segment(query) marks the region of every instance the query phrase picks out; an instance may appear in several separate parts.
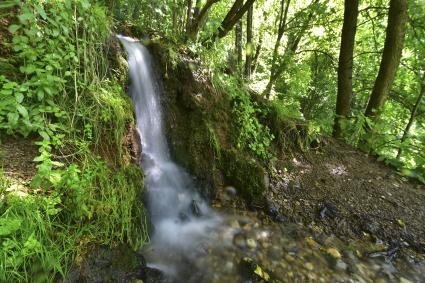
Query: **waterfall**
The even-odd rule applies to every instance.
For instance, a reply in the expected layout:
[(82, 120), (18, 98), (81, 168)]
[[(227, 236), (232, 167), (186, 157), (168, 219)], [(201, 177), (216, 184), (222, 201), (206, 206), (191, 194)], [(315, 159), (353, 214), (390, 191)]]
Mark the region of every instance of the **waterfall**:
[(206, 202), (201, 198), (193, 184), (191, 176), (171, 160), (164, 131), (160, 98), (159, 80), (155, 76), (152, 66), (152, 59), (147, 48), (137, 41), (128, 37), (118, 36), (128, 53), (129, 72), (131, 79), (130, 94), (134, 104), (137, 121), (137, 126), (141, 136), (142, 150), (142, 167), (145, 173), (145, 182), (147, 190), (147, 204), (154, 230), (151, 240), (150, 247), (153, 252), (151, 256), (147, 256), (148, 263), (152, 266), (160, 269), (172, 277), (174, 281), (184, 281), (175, 279), (182, 276), (182, 268), (184, 264), (191, 266), (201, 250), (203, 245), (207, 240), (210, 231), (220, 223), (220, 217), (210, 209)]

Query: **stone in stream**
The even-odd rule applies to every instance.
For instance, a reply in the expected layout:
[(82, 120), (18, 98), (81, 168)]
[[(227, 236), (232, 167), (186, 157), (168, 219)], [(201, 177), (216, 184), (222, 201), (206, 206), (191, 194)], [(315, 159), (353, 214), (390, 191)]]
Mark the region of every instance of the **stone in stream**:
[(202, 213), (196, 200), (192, 200), (191, 205), (191, 210), (193, 215), (197, 217), (203, 216), (202, 215)]
[(245, 249), (247, 246), (247, 242), (246, 235), (242, 233), (236, 233), (234, 236), (233, 240), (233, 244), (238, 247), (242, 249)]
[(225, 186), (225, 190), (226, 194), (233, 197), (234, 196), (238, 193), (237, 192), (236, 188), (235, 188), (231, 186), (227, 186), (226, 188)]
[(241, 276), (246, 280), (250, 282), (269, 282), (270, 280), (270, 275), (265, 271), (252, 259), (248, 257), (243, 257), (240, 262), (240, 266), (239, 264)]
[(144, 283), (168, 283), (170, 282), (160, 270), (158, 269), (145, 266), (145, 267), (142, 268), (141, 273), (141, 277)]
[[(136, 253), (127, 245), (122, 244), (114, 248), (110, 248), (105, 246), (94, 246), (88, 249), (87, 253), (81, 261), (78, 266), (72, 269), (64, 280), (63, 282), (71, 283), (84, 282), (132, 282), (138, 279), (143, 279), (143, 270), (145, 267), (144, 257)], [(144, 281), (147, 282), (166, 282), (164, 281)]]

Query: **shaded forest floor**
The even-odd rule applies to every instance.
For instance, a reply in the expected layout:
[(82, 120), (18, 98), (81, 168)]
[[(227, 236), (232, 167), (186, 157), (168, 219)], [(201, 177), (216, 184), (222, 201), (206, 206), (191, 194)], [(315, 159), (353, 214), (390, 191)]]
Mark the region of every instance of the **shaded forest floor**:
[(0, 138), (0, 168), (6, 176), (24, 184), (28, 184), (36, 173), (36, 164), (33, 160), (38, 154), (38, 146), (31, 139), (19, 137), (14, 137), (2, 135)]
[[(212, 252), (208, 257), (209, 264), (216, 263), (221, 269), (223, 258), (232, 259), (249, 256), (274, 278), (273, 282), (285, 282), (295, 280), (323, 280), (356, 278), (362, 283), (361, 278), (385, 278), (393, 280), (406, 276), (415, 280), (420, 277), (421, 264), (424, 260), (425, 234), (424, 220), (425, 210), (425, 191), (423, 186), (409, 181), (398, 175), (396, 171), (341, 142), (329, 139), (319, 148), (306, 153), (294, 153), (280, 164), (287, 165), (274, 170), (264, 204), (258, 204), (257, 214), (240, 208), (240, 200), (226, 198), (227, 193), (223, 192), (213, 205), (240, 217), (236, 224), (234, 218), (230, 218), (230, 227), (236, 226), (247, 239), (256, 239), (258, 247), (252, 249), (234, 239), (234, 247)], [(36, 169), (33, 160), (37, 153), (37, 147), (32, 140), (2, 136), (0, 147), (0, 166), (6, 175), (27, 187)], [(400, 273), (386, 272), (386, 260), (394, 260), (394, 264)], [(265, 229), (270, 232), (271, 237), (262, 240), (255, 237)], [(218, 277), (225, 279), (226, 273), (224, 272)], [(336, 247), (336, 261), (332, 258)], [(341, 259), (338, 250), (343, 254)]]
[(301, 222), (308, 225), (316, 225), (322, 227), (325, 232), (334, 234), (343, 239), (372, 236), (379, 240), (387, 241), (390, 245), (409, 246), (420, 252), (425, 252), (425, 187), (418, 183), (412, 182), (401, 176), (393, 169), (342, 142), (333, 139), (329, 139), (317, 149), (306, 153), (296, 153), (282, 163), (287, 166), (280, 169), (274, 170), (270, 188), (266, 197), (266, 205), (270, 213), (277, 213), (269, 210), (278, 209), (280, 215), (292, 222)]

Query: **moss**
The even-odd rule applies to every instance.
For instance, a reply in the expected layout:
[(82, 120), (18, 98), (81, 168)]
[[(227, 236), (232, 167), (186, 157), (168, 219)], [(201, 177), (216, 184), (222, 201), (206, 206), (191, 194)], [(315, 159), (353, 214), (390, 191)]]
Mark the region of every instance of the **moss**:
[(240, 193), (246, 200), (251, 201), (261, 198), (263, 193), (268, 188), (268, 179), (266, 170), (254, 159), (234, 149), (222, 150), (222, 158), (220, 161), (220, 167), (226, 176), (238, 189)]
[(246, 200), (251, 201), (260, 198), (268, 186), (266, 170), (248, 153), (232, 144), (232, 132), (234, 128), (232, 116), (232, 99), (229, 94), (213, 86), (207, 77), (198, 76), (203, 73), (201, 67), (196, 71), (197, 77), (193, 76), (194, 61), (189, 58), (185, 59), (183, 54), (179, 58), (180, 62), (173, 64), (166, 48), (158, 44), (151, 44), (149, 47), (157, 62), (158, 72), (164, 83), (163, 102), (165, 117), (165, 124), (172, 156), (176, 162), (186, 168), (189, 172), (197, 177), (204, 194), (208, 196), (213, 196), (215, 191), (210, 188), (216, 189), (223, 186), (223, 175), (227, 178), (228, 182), (238, 187), (242, 195)]
[(265, 106), (268, 111), (266, 112), (268, 113), (265, 120), (275, 138), (275, 142), (282, 152), (297, 149), (305, 150), (308, 146), (309, 143), (308, 138), (308, 132), (306, 122), (289, 116), (285, 111), (278, 103), (272, 102), (268, 102)]

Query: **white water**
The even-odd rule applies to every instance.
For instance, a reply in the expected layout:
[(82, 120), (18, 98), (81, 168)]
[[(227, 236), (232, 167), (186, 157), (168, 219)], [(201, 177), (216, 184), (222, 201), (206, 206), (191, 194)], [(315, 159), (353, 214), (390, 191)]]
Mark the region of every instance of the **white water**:
[[(126, 37), (118, 36), (128, 53), (129, 72), (131, 79), (130, 95), (133, 101), (137, 118), (137, 126), (141, 136), (142, 149), (143, 155), (142, 166), (146, 176), (145, 181), (148, 197), (148, 208), (154, 228), (154, 232), (151, 238), (150, 246), (152, 253), (147, 259), (149, 264), (160, 269), (173, 277), (180, 277), (182, 258), (186, 261), (186, 265), (191, 265), (197, 256), (196, 250), (204, 244), (210, 231), (219, 224), (220, 219), (208, 206), (197, 193), (191, 178), (183, 169), (171, 161), (163, 126), (159, 83), (154, 74), (151, 57), (146, 47), (133, 39)], [(195, 212), (199, 210), (201, 214)]]

